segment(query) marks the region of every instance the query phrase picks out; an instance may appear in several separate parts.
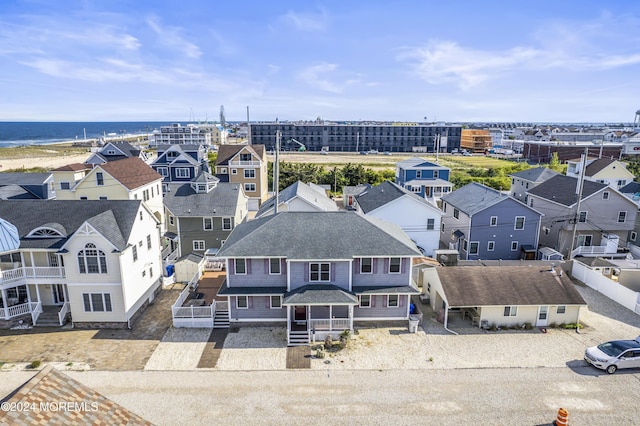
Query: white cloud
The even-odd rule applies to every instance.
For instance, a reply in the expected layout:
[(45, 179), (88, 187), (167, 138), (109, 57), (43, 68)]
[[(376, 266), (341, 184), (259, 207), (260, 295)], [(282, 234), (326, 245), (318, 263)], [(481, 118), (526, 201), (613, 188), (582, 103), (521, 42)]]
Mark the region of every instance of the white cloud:
[(181, 35), (182, 29), (178, 27), (162, 24), (157, 17), (151, 17), (146, 20), (148, 25), (156, 34), (160, 43), (168, 47), (176, 50), (191, 58), (199, 58), (202, 54), (201, 49), (195, 44), (187, 40)]
[(290, 11), (281, 17), (282, 20), (300, 31), (323, 31), (327, 28), (328, 22), (328, 15), (325, 10), (322, 10), (318, 13), (303, 13)]
[(322, 62), (307, 67), (301, 70), (298, 74), (298, 78), (310, 86), (332, 93), (341, 93), (347, 85), (353, 84), (356, 80), (349, 79), (342, 83), (337, 83), (329, 79), (328, 76), (332, 74), (338, 69), (338, 65), (324, 62)]

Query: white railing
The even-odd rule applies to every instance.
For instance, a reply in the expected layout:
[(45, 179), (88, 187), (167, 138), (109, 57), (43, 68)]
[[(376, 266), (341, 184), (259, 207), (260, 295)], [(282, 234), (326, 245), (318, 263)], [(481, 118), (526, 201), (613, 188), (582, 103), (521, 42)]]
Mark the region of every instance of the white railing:
[(58, 313), (59, 322), (60, 326), (63, 326), (67, 315), (69, 311), (70, 307), (70, 303), (69, 302), (65, 302), (62, 307)]
[(247, 161), (237, 160), (233, 160), (228, 162), (229, 166), (258, 166), (262, 163), (259, 161)]
[(226, 311), (228, 311), (228, 302), (226, 301), (214, 301), (215, 305), (215, 310)]
[(26, 278), (60, 278), (65, 277), (65, 272), (64, 268), (58, 267), (21, 267), (13, 269), (0, 271), (0, 283), (7, 283), (20, 280)]
[(24, 304), (12, 305), (14, 306), (9, 306), (7, 310), (8, 315), (7, 319), (17, 316), (27, 314), (31, 312), (31, 307), (29, 303), (22, 303)]
[(42, 302), (36, 302), (38, 303), (31, 302), (31, 306), (32, 324), (36, 325), (36, 322), (40, 315), (43, 311), (42, 304)]
[(185, 286), (185, 287), (174, 304), (172, 305), (172, 309), (178, 308), (182, 306), (183, 305), (185, 300), (188, 298), (189, 294), (190, 291), (189, 286)]
[[(577, 255), (602, 255), (610, 253), (607, 250), (607, 246), (580, 246), (572, 251), (572, 257), (575, 257)], [(612, 252), (613, 254), (617, 252)]]
[(214, 310), (213, 304), (208, 306), (202, 306), (180, 307), (175, 307), (173, 310), (173, 314), (174, 318), (213, 318)]
[(164, 259), (169, 255), (171, 248), (170, 244), (169, 246), (165, 247), (161, 252), (161, 258)]
[(329, 331), (350, 329), (350, 321), (347, 317), (343, 319), (311, 319), (309, 322), (310, 324), (309, 329), (318, 331), (329, 330)]
[(178, 249), (176, 249), (172, 252), (165, 258), (164, 259), (165, 264), (168, 264), (174, 262), (178, 257)]

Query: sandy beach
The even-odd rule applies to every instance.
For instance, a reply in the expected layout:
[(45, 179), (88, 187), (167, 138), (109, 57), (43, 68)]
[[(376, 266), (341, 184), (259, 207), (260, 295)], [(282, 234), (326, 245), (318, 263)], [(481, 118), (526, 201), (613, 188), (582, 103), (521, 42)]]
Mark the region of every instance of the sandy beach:
[(19, 158), (4, 158), (0, 159), (0, 171), (7, 171), (12, 170), (27, 169), (35, 167), (41, 167), (50, 170), (69, 164), (76, 163), (82, 163), (89, 158), (90, 153), (86, 153), (84, 154), (78, 154), (63, 156), (51, 156), (47, 157), (43, 156)]

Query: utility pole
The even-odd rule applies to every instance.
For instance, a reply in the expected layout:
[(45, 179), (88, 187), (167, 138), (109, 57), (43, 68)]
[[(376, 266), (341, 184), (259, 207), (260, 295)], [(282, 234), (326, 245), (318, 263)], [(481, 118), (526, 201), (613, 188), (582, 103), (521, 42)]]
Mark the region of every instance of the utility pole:
[(281, 131), (277, 129), (276, 133), (275, 154), (275, 159), (273, 169), (274, 176), (273, 177), (273, 185), (275, 201), (274, 208), (274, 215), (278, 213), (279, 195), (279, 156), (281, 136)]
[(586, 164), (588, 156), (588, 148), (585, 148), (584, 154), (581, 156), (582, 162), (580, 175), (577, 187), (577, 193), (578, 197), (575, 218), (574, 216), (574, 221), (571, 241), (569, 253), (569, 260), (572, 260), (573, 256), (574, 243), (576, 236), (578, 222), (580, 218), (580, 214), (581, 200), (583, 191), (584, 177), (586, 170)]

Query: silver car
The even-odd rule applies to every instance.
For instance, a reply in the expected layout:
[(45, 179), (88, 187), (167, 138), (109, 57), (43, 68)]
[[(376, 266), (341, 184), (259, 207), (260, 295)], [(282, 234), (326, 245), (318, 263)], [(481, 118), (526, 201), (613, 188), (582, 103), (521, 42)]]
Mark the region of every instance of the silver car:
[(606, 342), (594, 347), (590, 347), (585, 350), (584, 358), (586, 362), (597, 368), (604, 370), (609, 374), (615, 373), (617, 369), (634, 368), (640, 367), (640, 336), (633, 340), (619, 340)]

